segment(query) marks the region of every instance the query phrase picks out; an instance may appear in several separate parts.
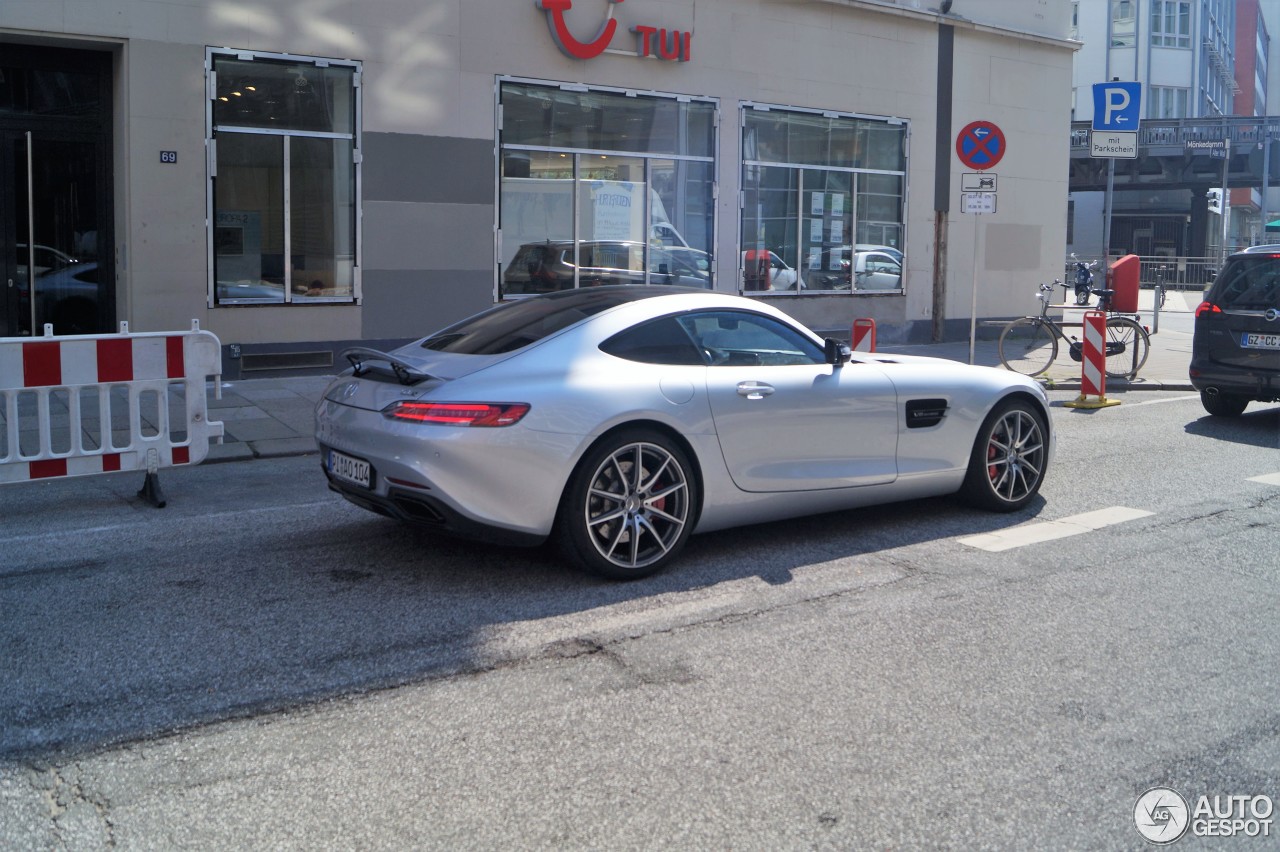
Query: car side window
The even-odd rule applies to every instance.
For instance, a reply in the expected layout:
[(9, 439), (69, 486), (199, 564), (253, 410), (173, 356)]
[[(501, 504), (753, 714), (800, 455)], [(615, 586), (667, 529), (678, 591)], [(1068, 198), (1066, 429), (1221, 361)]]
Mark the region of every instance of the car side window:
[(665, 317), (625, 330), (603, 342), (599, 348), (606, 353), (623, 359), (645, 363), (667, 365), (688, 365), (703, 366), (705, 362), (702, 354), (693, 343), (683, 327), (672, 317)]
[(746, 365), (779, 366), (822, 364), (826, 361), (822, 348), (796, 330), (774, 318), (743, 311), (711, 311), (682, 316), (679, 321), (712, 366), (741, 366)]

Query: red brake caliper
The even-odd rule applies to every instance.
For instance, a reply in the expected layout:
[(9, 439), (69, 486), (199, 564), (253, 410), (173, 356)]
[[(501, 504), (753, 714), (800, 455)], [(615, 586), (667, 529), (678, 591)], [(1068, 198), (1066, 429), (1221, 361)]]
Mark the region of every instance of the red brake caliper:
[[(989, 441), (987, 457), (989, 462), (993, 461), (996, 457), (998, 452), (994, 433)], [(997, 465), (988, 463), (988, 475), (990, 480), (994, 482), (998, 474)]]

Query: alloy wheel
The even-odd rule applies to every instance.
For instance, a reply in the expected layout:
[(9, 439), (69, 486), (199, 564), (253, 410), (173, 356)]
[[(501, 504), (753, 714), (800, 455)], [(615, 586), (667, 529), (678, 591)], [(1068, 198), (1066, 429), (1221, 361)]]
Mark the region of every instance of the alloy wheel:
[(677, 543), (689, 519), (690, 493), (687, 475), (679, 459), (661, 445), (645, 442), (637, 442), (620, 446), (604, 458), (590, 478), (585, 503), (585, 521), (588, 537), (598, 554), (613, 565), (629, 570), (642, 569), (662, 560)]
[(1018, 503), (1036, 491), (1044, 473), (1046, 450), (1043, 431), (1039, 421), (1031, 414), (1019, 407), (1007, 412), (996, 421), (989, 434), (986, 452), (986, 473), (991, 489), (999, 499), (1008, 503)]

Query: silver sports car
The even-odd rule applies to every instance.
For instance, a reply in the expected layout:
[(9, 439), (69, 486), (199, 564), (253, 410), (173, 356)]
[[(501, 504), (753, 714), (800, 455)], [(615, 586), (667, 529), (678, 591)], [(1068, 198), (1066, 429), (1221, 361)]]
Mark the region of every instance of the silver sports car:
[(938, 359), (850, 352), (834, 340), (824, 340), (766, 304), (731, 295), (662, 286), (615, 286), (573, 290), (505, 303), (389, 353), (357, 348), (344, 353), (353, 366), (329, 385), (317, 409), (317, 437), (329, 485), (352, 503), (394, 518), (488, 541), (535, 544), (552, 537), (570, 560), (587, 570), (616, 579), (638, 578), (664, 568), (693, 533), (846, 508), (958, 492), (971, 503), (1000, 512), (1019, 509), (1036, 497), (1051, 459), (1054, 437), (1046, 396), (1038, 383), (1015, 373)]

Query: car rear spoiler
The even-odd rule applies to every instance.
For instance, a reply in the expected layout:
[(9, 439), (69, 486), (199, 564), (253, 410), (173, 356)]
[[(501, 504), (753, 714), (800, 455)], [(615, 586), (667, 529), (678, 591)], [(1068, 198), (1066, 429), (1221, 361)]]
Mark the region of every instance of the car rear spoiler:
[(353, 347), (343, 351), (340, 356), (351, 362), (354, 376), (360, 376), (367, 372), (369, 362), (382, 362), (388, 364), (396, 379), (403, 385), (410, 385), (436, 378), (421, 371), (406, 361), (388, 353), (365, 347)]

